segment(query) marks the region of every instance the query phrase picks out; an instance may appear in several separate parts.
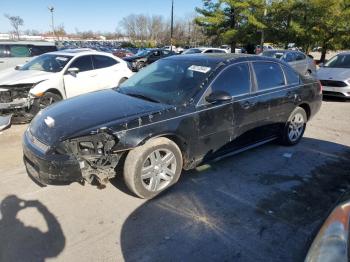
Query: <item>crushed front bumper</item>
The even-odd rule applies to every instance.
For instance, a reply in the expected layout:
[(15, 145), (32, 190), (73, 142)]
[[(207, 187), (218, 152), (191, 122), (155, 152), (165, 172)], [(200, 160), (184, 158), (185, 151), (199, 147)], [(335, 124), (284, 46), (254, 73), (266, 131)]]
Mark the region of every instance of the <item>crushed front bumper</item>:
[(70, 184), (74, 182), (80, 182), (83, 180), (79, 164), (77, 160), (70, 156), (66, 155), (50, 154), (50, 155), (43, 152), (42, 148), (39, 147), (28, 134), (28, 131), (26, 131), (23, 137), (23, 152), (24, 156), (23, 159), (29, 176), (33, 181), (41, 186), (50, 185), (66, 185)]

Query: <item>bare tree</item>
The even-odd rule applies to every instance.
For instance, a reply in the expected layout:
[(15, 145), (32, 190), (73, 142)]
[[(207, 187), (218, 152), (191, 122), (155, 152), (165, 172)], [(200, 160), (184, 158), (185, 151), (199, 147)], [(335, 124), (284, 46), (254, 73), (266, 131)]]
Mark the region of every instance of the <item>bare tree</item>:
[(19, 40), (20, 36), (19, 35), (19, 27), (24, 25), (24, 22), (22, 18), (18, 16), (12, 16), (8, 14), (3, 15), (8, 19), (10, 23), (13, 28), (18, 40)]

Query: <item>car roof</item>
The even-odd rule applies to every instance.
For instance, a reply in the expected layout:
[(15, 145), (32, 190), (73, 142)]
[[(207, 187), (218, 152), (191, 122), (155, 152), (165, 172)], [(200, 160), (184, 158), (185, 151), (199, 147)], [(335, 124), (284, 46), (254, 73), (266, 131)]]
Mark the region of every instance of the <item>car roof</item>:
[(110, 54), (105, 52), (98, 51), (93, 49), (85, 48), (78, 48), (76, 49), (66, 49), (58, 51), (52, 52), (50, 52), (50, 54), (63, 55), (68, 56), (72, 56), (88, 54), (102, 54), (110, 56)]
[(179, 61), (183, 60), (188, 61), (190, 60), (195, 62), (196, 61), (206, 61), (214, 63), (222, 63), (220, 62), (227, 63), (249, 61), (257, 61), (255, 60), (264, 61), (271, 61), (276, 62), (277, 60), (280, 64), (280, 60), (273, 58), (262, 56), (246, 54), (224, 53), (203, 53), (199, 54), (188, 54), (172, 56), (163, 59), (171, 60), (175, 60)]

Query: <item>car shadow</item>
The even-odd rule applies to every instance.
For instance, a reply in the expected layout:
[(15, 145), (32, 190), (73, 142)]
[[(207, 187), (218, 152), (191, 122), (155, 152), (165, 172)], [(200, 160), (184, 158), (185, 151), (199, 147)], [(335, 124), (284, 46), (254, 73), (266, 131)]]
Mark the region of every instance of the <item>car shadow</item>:
[[(60, 225), (56, 218), (40, 201), (34, 200), (26, 201), (28, 200), (20, 199), (14, 195), (10, 195), (3, 200), (0, 205), (0, 261), (39, 261), (37, 262), (44, 261), (48, 258), (52, 258), (57, 256), (61, 253), (65, 246), (65, 237)], [(17, 217), (19, 212), (28, 208), (35, 208), (43, 217), (47, 225), (47, 231), (43, 232), (38, 228), (30, 226), (27, 226)]]
[(340, 144), (305, 137), (297, 147), (286, 147), (270, 144), (209, 164), (199, 167), (195, 170), (183, 173), (179, 183), (157, 197), (146, 202), (129, 215), (122, 227), (121, 236), (121, 247), (125, 261), (303, 261), (309, 245), (320, 225), (337, 202), (350, 188), (349, 172), (350, 168), (350, 148)]
[(323, 101), (330, 102), (350, 102), (350, 99), (345, 98), (341, 97), (329, 96), (323, 95)]

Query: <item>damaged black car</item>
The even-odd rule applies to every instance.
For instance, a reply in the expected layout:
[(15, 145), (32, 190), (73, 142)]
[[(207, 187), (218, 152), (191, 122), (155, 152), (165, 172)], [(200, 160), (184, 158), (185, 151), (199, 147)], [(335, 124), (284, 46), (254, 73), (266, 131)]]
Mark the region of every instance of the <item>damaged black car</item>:
[(205, 162), (220, 158), (275, 140), (287, 145), (295, 145), (301, 140), (307, 123), (318, 111), (321, 105), (322, 93), (322, 85), (311, 77), (301, 76), (288, 65), (276, 59), (257, 56), (226, 54), (194, 55), (172, 56), (153, 63), (123, 83), (118, 88), (90, 93), (55, 104), (39, 112), (26, 131), (23, 140), (24, 160), (29, 176), (42, 185), (53, 184), (69, 184), (73, 182), (105, 184), (116, 175), (123, 175), (128, 188), (139, 197), (151, 198), (173, 185), (179, 180), (182, 170), (192, 169)]

